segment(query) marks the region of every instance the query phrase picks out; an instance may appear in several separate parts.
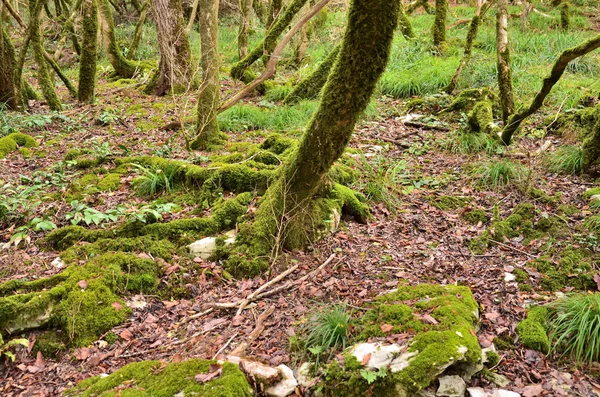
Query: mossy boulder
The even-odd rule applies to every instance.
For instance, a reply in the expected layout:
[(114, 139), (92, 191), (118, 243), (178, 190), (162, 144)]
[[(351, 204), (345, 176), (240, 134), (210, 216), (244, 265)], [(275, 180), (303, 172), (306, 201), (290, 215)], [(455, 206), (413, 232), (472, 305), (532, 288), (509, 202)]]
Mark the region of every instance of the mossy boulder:
[[(82, 381), (73, 389), (67, 391), (65, 395), (71, 397), (111, 397), (115, 396), (156, 397), (190, 396), (203, 397), (252, 397), (254, 393), (245, 376), (237, 365), (227, 362), (221, 365), (209, 360), (194, 359), (177, 363), (166, 364), (159, 361), (145, 361), (129, 364), (106, 377), (93, 377)], [(195, 379), (197, 375), (205, 374), (220, 371), (219, 375), (205, 382)]]
[(10, 153), (17, 150), (18, 147), (23, 148), (30, 148), (38, 146), (37, 141), (32, 137), (28, 135), (22, 133), (16, 132), (17, 133), (12, 133), (0, 139), (0, 160)]
[[(396, 290), (377, 298), (372, 309), (368, 310), (359, 323), (359, 340), (376, 337), (382, 337), (391, 333), (407, 332), (415, 336), (405, 348), (385, 349), (391, 353), (382, 361), (376, 352), (369, 357), (360, 359), (356, 357), (360, 345), (355, 345), (346, 352), (344, 362), (334, 361), (325, 368), (322, 389), (324, 396), (407, 395), (417, 392), (428, 386), (443, 373), (460, 373), (469, 376), (482, 367), (482, 352), (476, 336), (476, 328), (478, 320), (478, 305), (468, 287), (423, 284), (415, 286), (401, 286)], [(381, 327), (385, 324), (392, 327)], [(379, 351), (385, 348), (379, 347)]]
[(546, 324), (548, 316), (548, 309), (542, 306), (538, 306), (529, 310), (528, 315), (526, 319), (518, 323), (516, 330), (519, 336), (519, 340), (525, 347), (539, 351), (544, 353), (548, 353), (550, 349), (550, 341), (546, 331)]

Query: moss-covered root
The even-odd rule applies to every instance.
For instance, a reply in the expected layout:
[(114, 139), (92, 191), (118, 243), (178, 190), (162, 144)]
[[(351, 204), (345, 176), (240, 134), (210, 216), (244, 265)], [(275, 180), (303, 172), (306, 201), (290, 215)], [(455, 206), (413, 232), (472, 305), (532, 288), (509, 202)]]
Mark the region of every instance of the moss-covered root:
[[(468, 287), (423, 284), (415, 286), (401, 286), (394, 292), (378, 297), (374, 305), (358, 322), (359, 339), (366, 339), (370, 337), (384, 337), (389, 334), (407, 332), (415, 335), (407, 350), (384, 367), (385, 376), (372, 376), (376, 381), (368, 383), (364, 374), (371, 372), (376, 375), (377, 370), (362, 363), (350, 352), (345, 354), (345, 369), (335, 361), (326, 367), (323, 389), (325, 396), (361, 396), (370, 395), (379, 396), (414, 395), (431, 384), (439, 375), (447, 370), (462, 373), (470, 376), (476, 371), (483, 368), (481, 348), (475, 335), (476, 326), (478, 319), (478, 305)], [(435, 324), (423, 321), (423, 314), (427, 314), (435, 319)], [(382, 331), (382, 324), (392, 325), (392, 329), (386, 332)]]
[(74, 346), (85, 346), (93, 342), (98, 336), (124, 321), (130, 312), (120, 296), (128, 291), (139, 293), (147, 293), (153, 291), (158, 284), (158, 278), (161, 272), (158, 264), (151, 260), (141, 258), (134, 254), (116, 253), (107, 253), (90, 259), (83, 266), (76, 262), (71, 264), (60, 274), (50, 279), (42, 279), (27, 283), (16, 283), (0, 285), (0, 322), (5, 330), (12, 332), (48, 326), (63, 330)]
[(550, 342), (546, 330), (546, 324), (548, 317), (548, 309), (542, 306), (538, 306), (529, 310), (528, 315), (526, 319), (518, 323), (516, 330), (519, 336), (519, 340), (525, 347), (539, 351), (546, 354), (550, 351)]
[(484, 100), (476, 103), (468, 116), (468, 124), (472, 131), (477, 133), (482, 132), (498, 138), (501, 130), (494, 122), (493, 115), (493, 103), (487, 100)]
[[(194, 359), (177, 363), (165, 364), (159, 361), (145, 361), (129, 364), (106, 377), (93, 377), (82, 381), (74, 388), (66, 392), (65, 396), (72, 397), (110, 396), (117, 395), (143, 397), (191, 396), (202, 397), (250, 397), (254, 395), (253, 391), (246, 378), (237, 365), (227, 362), (221, 365), (209, 360)], [(219, 375), (206, 382), (195, 381), (195, 376), (217, 371), (222, 371)]]
[(10, 153), (17, 150), (18, 147), (25, 148), (29, 148), (38, 146), (36, 140), (32, 137), (28, 135), (21, 133), (12, 133), (7, 136), (0, 139), (0, 160)]
[(433, 45), (435, 49), (435, 53), (438, 54), (442, 53), (444, 49), (446, 40), (446, 24), (448, 8), (448, 0), (435, 0), (435, 18), (434, 23), (432, 28), (433, 34)]
[(241, 80), (249, 67), (264, 55), (269, 55), (273, 50), (276, 47), (278, 38), (281, 35), (291, 22), (294, 17), (302, 8), (308, 0), (293, 0), (283, 13), (271, 27), (267, 32), (265, 37), (246, 57), (242, 59), (233, 66), (230, 73), (231, 77), (235, 79)]
[(325, 59), (313, 73), (302, 80), (296, 86), (288, 95), (284, 100), (284, 104), (293, 104), (304, 99), (312, 99), (317, 98), (321, 90), (327, 81), (330, 72), (338, 56), (341, 47), (339, 44), (331, 51)]
[[(583, 168), (586, 172), (590, 173), (594, 170), (594, 166), (598, 161), (600, 157), (600, 117), (597, 116), (597, 120), (592, 129), (590, 133), (584, 138), (582, 146), (583, 162)], [(598, 116), (600, 116), (600, 106), (597, 106), (595, 112)]]
[(98, 7), (97, 0), (83, 0), (83, 25), (82, 44), (80, 60), (79, 77), (78, 98), (79, 102), (93, 102), (96, 82), (96, 72), (98, 45), (97, 46), (98, 24)]

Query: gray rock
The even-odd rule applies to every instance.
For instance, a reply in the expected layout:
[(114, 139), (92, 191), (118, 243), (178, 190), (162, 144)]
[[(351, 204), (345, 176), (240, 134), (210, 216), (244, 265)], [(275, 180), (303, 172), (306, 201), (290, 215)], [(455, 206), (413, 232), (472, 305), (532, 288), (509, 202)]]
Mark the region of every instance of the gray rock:
[(401, 352), (402, 348), (397, 344), (384, 345), (380, 343), (363, 343), (352, 346), (351, 353), (361, 364), (367, 356), (371, 355), (365, 367), (370, 370), (377, 370), (382, 367), (386, 367), (391, 364), (395, 357)]
[(272, 397), (285, 397), (293, 393), (298, 385), (298, 383), (294, 376), (292, 369), (291, 369), (285, 365), (279, 365), (277, 368), (279, 371), (283, 378), (281, 381), (274, 385), (269, 387), (265, 390), (265, 395)]
[(282, 376), (279, 370), (275, 368), (268, 366), (258, 362), (246, 360), (242, 359), (239, 364), (241, 370), (245, 373), (251, 377), (255, 379), (260, 383), (267, 385), (272, 385), (280, 381)]
[(492, 397), (520, 397), (522, 396), (518, 393), (506, 390), (501, 389), (497, 389), (495, 390), (494, 390), (491, 396)]
[(311, 373), (311, 368), (313, 363), (306, 362), (302, 364), (296, 372), (296, 378), (299, 385), (307, 389), (308, 389), (315, 385), (319, 378), (315, 378)]
[[(208, 259), (216, 250), (216, 237), (207, 237), (190, 244), (188, 247), (190, 254), (197, 256), (203, 259)], [(235, 243), (235, 231), (232, 230), (225, 233), (228, 238), (224, 240), (225, 245), (229, 245)]]
[(489, 397), (489, 395), (483, 388), (477, 387), (469, 387), (471, 388), (467, 388), (467, 390), (469, 397)]
[(500, 387), (504, 387), (511, 383), (510, 379), (503, 375), (495, 373), (490, 371), (486, 374), (486, 378), (495, 384)]
[(444, 376), (438, 379), (440, 384), (438, 389), (435, 396), (444, 397), (464, 397), (466, 390), (466, 385), (464, 381), (461, 377), (454, 375), (449, 376)]

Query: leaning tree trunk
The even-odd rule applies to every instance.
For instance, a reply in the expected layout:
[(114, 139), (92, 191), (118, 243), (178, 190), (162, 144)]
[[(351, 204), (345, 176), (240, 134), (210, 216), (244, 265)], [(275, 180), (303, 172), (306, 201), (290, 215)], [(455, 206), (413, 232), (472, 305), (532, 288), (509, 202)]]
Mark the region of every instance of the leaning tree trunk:
[(448, 0), (435, 0), (435, 19), (433, 27), (433, 44), (438, 54), (442, 52), (446, 41), (446, 25), (448, 6)]
[(21, 106), (20, 102), (18, 98), (19, 85), (14, 83), (19, 82), (15, 72), (16, 61), (14, 48), (7, 33), (5, 32), (0, 16), (0, 59), (3, 59), (0, 63), (0, 105), (3, 104), (9, 109), (14, 110), (18, 110)]
[(502, 140), (506, 145), (510, 144), (513, 135), (525, 119), (541, 108), (545, 99), (553, 87), (559, 80), (562, 76), (569, 63), (575, 59), (599, 48), (600, 48), (600, 34), (583, 43), (576, 47), (563, 51), (554, 64), (549, 76), (544, 79), (542, 87), (533, 100), (529, 107), (513, 115), (504, 128), (502, 134)]
[(308, 0), (294, 0), (268, 31), (265, 37), (260, 44), (251, 51), (247, 56), (236, 63), (231, 69), (230, 74), (233, 78), (247, 82), (254, 79), (252, 75), (250, 78), (244, 78), (244, 74), (250, 66), (264, 55), (269, 55), (277, 45), (277, 40), (280, 35), (289, 25), (294, 17), (301, 9)]
[(242, 20), (241, 18), (240, 28), (238, 36), (238, 48), (239, 58), (242, 59), (248, 55), (248, 38), (249, 32), (251, 28), (252, 10), (253, 6), (253, 0), (241, 0), (241, 4), (242, 14), (241, 12)]
[(416, 37), (413, 28), (412, 24), (404, 10), (401, 0), (399, 3), (400, 8), (399, 13), (399, 25), (402, 35), (407, 39), (413, 39)]
[(142, 37), (143, 29), (144, 24), (147, 18), (149, 6), (147, 1), (140, 6), (141, 8), (140, 15), (137, 22), (135, 27), (134, 36), (129, 47), (129, 50), (127, 54), (127, 59), (134, 59), (140, 42)]
[(134, 76), (138, 66), (124, 57), (117, 43), (114, 30), (114, 21), (111, 9), (111, 4), (109, 0), (98, 0), (99, 14), (99, 22), (104, 50), (115, 72), (119, 77), (126, 78), (130, 78)]
[(319, 194), (327, 185), (326, 175), (334, 163), (344, 152), (358, 119), (367, 106), (378, 81), (388, 62), (394, 31), (397, 26), (399, 5), (398, 1), (380, 0), (353, 0), (348, 15), (348, 22), (339, 56), (324, 88), (319, 106), (302, 139), (296, 152), (282, 170), (282, 174), (269, 188), (256, 214), (254, 223), (251, 227), (253, 240), (257, 246), (268, 254), (273, 246), (282, 245), (288, 248), (302, 248), (311, 242), (311, 228), (307, 226), (317, 217), (325, 215), (319, 204)]
[(510, 61), (510, 52), (508, 42), (508, 0), (497, 0), (496, 42), (497, 56), (498, 80), (503, 122), (506, 124), (508, 119), (514, 112), (514, 102)]
[(341, 47), (338, 44), (328, 55), (325, 59), (313, 73), (300, 81), (292, 91), (288, 94), (284, 100), (284, 104), (292, 104), (304, 99), (312, 99), (317, 98), (323, 87), (327, 81), (330, 72), (338, 56)]
[(266, 28), (270, 28), (275, 20), (279, 18), (278, 17), (282, 7), (282, 0), (270, 0), (269, 9), (266, 22)]
[(50, 74), (46, 60), (44, 56), (44, 52), (40, 21), (41, 12), (47, 0), (30, 0), (29, 8), (30, 12), (30, 40), (34, 59), (37, 65), (37, 73), (38, 83), (42, 91), (44, 97), (51, 110), (58, 111), (62, 110), (62, 105), (56, 92), (54, 83)]
[(181, 2), (180, 0), (152, 0), (152, 8), (155, 22), (157, 26), (160, 57), (158, 76), (152, 91), (156, 95), (164, 95), (170, 92), (177, 92), (185, 90), (188, 86), (192, 78), (191, 65), (191, 58), (190, 47), (185, 24)]
[(463, 70), (469, 64), (472, 54), (473, 44), (478, 34), (479, 27), (481, 23), (482, 16), (487, 10), (487, 6), (484, 12), (482, 9), (484, 2), (480, 0), (477, 3), (476, 11), (470, 23), (466, 38), (466, 41), (463, 56), (459, 65), (448, 86), (446, 87), (445, 92), (451, 95), (457, 87)]
[(201, 60), (203, 71), (203, 80), (199, 91), (196, 128), (196, 137), (191, 144), (191, 149), (201, 149), (206, 150), (221, 143), (223, 134), (220, 133), (217, 120), (217, 109), (219, 105), (219, 70), (220, 62), (218, 50), (218, 16), (219, 0), (200, 0), (200, 22)]
[(98, 30), (98, 7), (97, 0), (83, 0), (83, 21), (82, 50), (80, 58), (78, 97), (79, 102), (93, 102), (95, 89), (96, 79), (97, 54), (98, 50), (97, 40)]

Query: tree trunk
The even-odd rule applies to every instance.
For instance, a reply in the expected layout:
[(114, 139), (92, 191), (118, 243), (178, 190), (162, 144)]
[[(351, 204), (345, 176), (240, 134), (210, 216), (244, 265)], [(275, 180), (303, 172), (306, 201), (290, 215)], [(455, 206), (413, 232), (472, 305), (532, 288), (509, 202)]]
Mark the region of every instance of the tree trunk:
[(407, 39), (413, 39), (416, 37), (411, 23), (407, 15), (404, 10), (402, 3), (400, 1), (399, 20), (399, 25), (402, 35)]
[(446, 23), (448, 7), (448, 0), (435, 0), (435, 19), (433, 27), (433, 44), (438, 54), (442, 52), (445, 45), (446, 39)]
[(598, 35), (576, 47), (563, 51), (554, 64), (549, 76), (544, 79), (541, 90), (536, 95), (529, 107), (512, 116), (504, 128), (502, 134), (502, 140), (506, 145), (510, 144), (511, 138), (524, 120), (541, 108), (545, 99), (553, 87), (560, 79), (569, 63), (575, 59), (599, 48), (600, 48), (600, 35)]
[(143, 30), (143, 26), (147, 18), (148, 10), (149, 6), (148, 2), (144, 2), (140, 7), (141, 7), (140, 15), (135, 28), (134, 36), (130, 45), (129, 50), (127, 54), (127, 59), (134, 59), (140, 42), (142, 37)]
[(270, 0), (268, 15), (267, 16), (266, 27), (269, 28), (272, 26), (274, 21), (278, 19), (282, 6), (282, 0)]
[(293, 0), (284, 13), (277, 20), (268, 32), (262, 42), (250, 52), (247, 56), (236, 63), (232, 68), (230, 73), (233, 78), (246, 81), (253, 80), (253, 78), (248, 79), (244, 79), (244, 75), (248, 68), (261, 57), (264, 55), (269, 55), (273, 50), (277, 44), (277, 40), (280, 35), (289, 25), (294, 17), (300, 10), (308, 0)]
[(510, 60), (510, 52), (508, 44), (508, 0), (497, 0), (496, 40), (498, 80), (503, 122), (506, 124), (507, 120), (514, 112), (514, 103)]
[(99, 24), (104, 49), (115, 72), (119, 77), (126, 78), (130, 78), (134, 76), (138, 66), (124, 57), (117, 43), (114, 31), (114, 21), (109, 0), (99, 0), (98, 8)]
[(257, 16), (261, 24), (265, 25), (267, 21), (267, 16), (268, 12), (264, 0), (254, 0), (253, 2), (253, 6), (255, 13)]
[(51, 76), (44, 56), (44, 52), (40, 22), (41, 11), (42, 11), (47, 0), (30, 0), (29, 6), (30, 14), (30, 38), (33, 56), (38, 68), (37, 73), (38, 83), (42, 91), (44, 97), (51, 110), (58, 111), (62, 110), (62, 105), (56, 92), (54, 83)]
[(337, 59), (341, 47), (339, 44), (331, 51), (325, 59), (313, 73), (302, 80), (296, 86), (287, 96), (284, 101), (285, 104), (292, 104), (304, 99), (312, 99), (317, 98), (327, 80), (332, 67)]
[(451, 94), (454, 92), (458, 85), (459, 80), (463, 70), (469, 64), (472, 54), (473, 43), (477, 37), (480, 24), (481, 24), (482, 15), (487, 11), (488, 7), (487, 6), (483, 12), (482, 9), (484, 2), (480, 0), (478, 0), (476, 11), (470, 23), (466, 38), (464, 53), (460, 63), (448, 86), (446, 87), (445, 92)]
[(181, 0), (152, 0), (152, 8), (155, 22), (157, 26), (160, 55), (160, 61), (157, 81), (152, 91), (156, 95), (164, 95), (170, 92), (177, 92), (184, 91), (189, 85), (192, 78), (190, 45), (186, 31)]
[(82, 52), (80, 57), (79, 80), (78, 98), (79, 102), (88, 102), (90, 103), (94, 101), (94, 96), (96, 80), (97, 54), (98, 50), (97, 40), (98, 30), (98, 7), (97, 0), (84, 0), (83, 5), (83, 22), (82, 45)]
[(241, 3), (242, 14), (242, 19), (240, 25), (240, 29), (238, 37), (238, 48), (239, 58), (242, 59), (248, 55), (248, 37), (251, 26), (253, 0), (242, 0)]
[(567, 1), (563, 1), (560, 5), (560, 14), (561, 18), (560, 21), (560, 25), (561, 29), (566, 31), (569, 30), (570, 25), (570, 21), (569, 4)]
[(200, 0), (200, 22), (201, 60), (203, 71), (203, 80), (199, 91), (196, 130), (196, 137), (191, 144), (191, 149), (199, 149), (206, 150), (221, 143), (223, 135), (220, 133), (217, 120), (217, 109), (219, 105), (219, 92), (220, 88), (219, 79), (219, 70), (220, 62), (218, 50), (218, 14), (219, 0)]
[[(291, 249), (304, 247), (311, 242), (312, 222), (323, 222), (323, 215), (329, 216), (327, 205), (319, 199), (318, 192), (327, 186), (326, 175), (334, 163), (343, 153), (349, 141), (357, 121), (369, 102), (376, 85), (388, 62), (395, 29), (398, 23), (399, 2), (386, 0), (353, 0), (348, 15), (348, 23), (339, 56), (323, 90), (321, 102), (300, 143), (297, 151), (282, 171), (281, 177), (270, 186), (256, 214), (255, 221), (251, 228), (252, 240), (263, 253), (280, 244)], [(245, 239), (241, 236), (242, 245)]]
[(14, 48), (7, 33), (4, 30), (1, 15), (0, 17), (0, 59), (3, 59), (0, 63), (0, 104), (5, 104), (9, 110), (18, 110), (21, 106), (20, 101), (18, 98), (19, 85), (14, 83), (18, 82), (15, 71), (16, 61)]
[[(296, 41), (294, 51), (294, 62), (296, 65), (300, 65), (304, 58), (309, 44), (310, 37), (312, 33), (313, 28), (310, 22), (302, 27), (296, 36)], [(303, 14), (306, 14), (311, 7), (311, 2), (305, 4)]]

